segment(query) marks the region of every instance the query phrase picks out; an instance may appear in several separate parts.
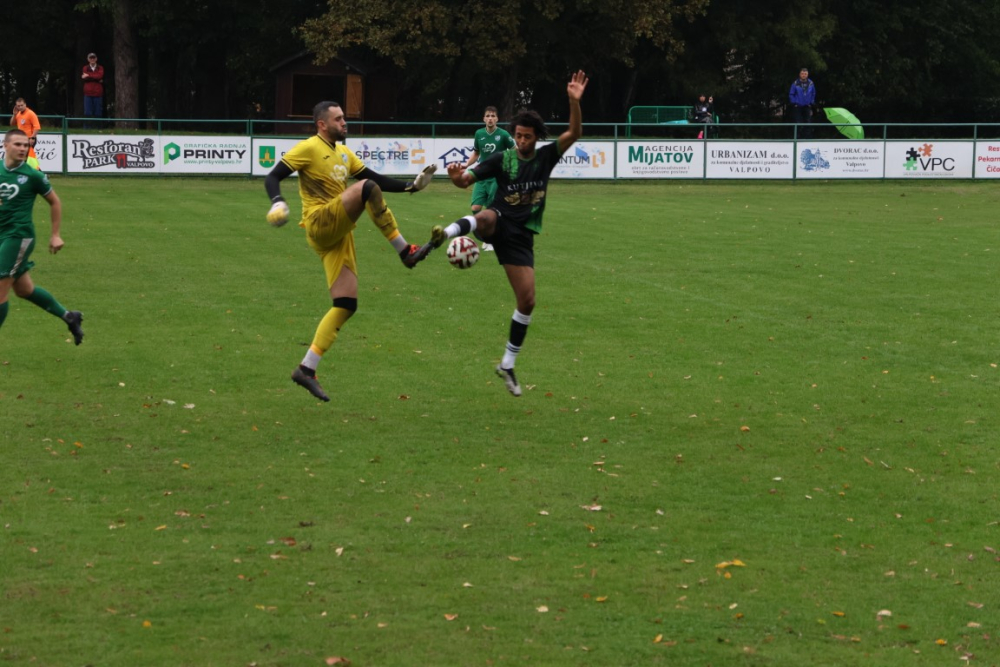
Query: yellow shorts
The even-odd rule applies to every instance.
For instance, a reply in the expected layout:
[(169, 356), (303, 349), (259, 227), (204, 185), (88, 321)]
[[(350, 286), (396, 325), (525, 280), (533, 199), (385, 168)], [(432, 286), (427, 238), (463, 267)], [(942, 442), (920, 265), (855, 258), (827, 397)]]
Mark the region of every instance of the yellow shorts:
[(305, 213), (300, 224), (306, 230), (308, 243), (322, 260), (327, 279), (328, 287), (332, 285), (345, 267), (357, 275), (357, 264), (353, 233), (356, 224), (346, 213), (339, 196), (322, 206), (317, 207)]

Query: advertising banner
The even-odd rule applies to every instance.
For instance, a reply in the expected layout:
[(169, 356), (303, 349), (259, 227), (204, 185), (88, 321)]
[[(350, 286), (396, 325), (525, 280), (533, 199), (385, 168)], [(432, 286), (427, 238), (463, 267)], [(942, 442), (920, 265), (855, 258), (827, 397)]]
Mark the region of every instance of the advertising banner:
[(63, 139), (61, 134), (48, 134), (40, 133), (36, 135), (36, 144), (35, 149), (40, 168), (43, 172), (50, 173), (61, 173), (63, 169), (64, 150), (63, 149)]
[[(35, 150), (40, 170), (48, 174), (63, 172), (63, 143), (61, 134), (50, 134), (38, 133), (36, 137)], [(7, 154), (0, 142), (0, 161), (5, 160)]]
[(552, 173), (552, 179), (611, 179), (615, 177), (614, 142), (584, 141), (575, 142), (561, 158)]
[(138, 173), (153, 174), (159, 173), (159, 137), (142, 135), (115, 136), (111, 135), (89, 135), (69, 134), (66, 139), (67, 161), (67, 173), (103, 173), (134, 174)]
[(251, 153), (251, 175), (256, 176), (266, 176), (288, 151), (301, 141), (301, 139), (281, 139), (261, 137), (255, 137), (252, 142)]
[(710, 179), (791, 179), (794, 175), (794, 166), (792, 157), (795, 146), (792, 142), (770, 142), (756, 141), (734, 142), (717, 142), (713, 141), (706, 144), (706, 177)]
[(700, 178), (704, 177), (705, 161), (705, 146), (703, 141), (666, 141), (617, 142), (617, 176), (621, 178)]
[(796, 145), (796, 178), (802, 179), (875, 178), (882, 178), (884, 170), (884, 141), (798, 141)]
[(446, 165), (455, 162), (466, 163), (471, 156), (474, 150), (472, 137), (464, 139), (450, 138), (439, 138), (433, 140), (432, 159), (438, 166), (438, 170), (437, 175), (446, 174)]
[(908, 141), (885, 141), (885, 178), (972, 178), (974, 142), (927, 140), (912, 140)]
[(251, 165), (250, 154), (250, 141), (249, 137), (229, 136), (177, 136), (160, 136), (161, 152), (161, 172), (165, 174), (246, 174), (250, 172)]
[(381, 174), (399, 176), (413, 176), (434, 160), (434, 140), (418, 138), (354, 138), (348, 137), (346, 145), (353, 150), (368, 167)]
[(1000, 178), (1000, 142), (996, 141), (980, 141), (976, 143), (974, 174), (975, 178)]

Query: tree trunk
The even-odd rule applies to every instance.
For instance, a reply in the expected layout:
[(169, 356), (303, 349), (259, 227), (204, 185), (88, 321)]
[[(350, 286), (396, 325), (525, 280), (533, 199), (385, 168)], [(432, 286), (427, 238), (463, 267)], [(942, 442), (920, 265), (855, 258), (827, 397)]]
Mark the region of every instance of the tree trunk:
[[(119, 118), (130, 119), (139, 118), (141, 114), (138, 103), (138, 59), (135, 32), (133, 22), (133, 0), (115, 0), (114, 9), (114, 30), (115, 92), (114, 115)], [(117, 123), (117, 127), (124, 129), (133, 129), (137, 127), (137, 123), (129, 121)]]
[(518, 86), (518, 66), (514, 64), (505, 69), (502, 81), (502, 100), (500, 104), (500, 118), (505, 119), (505, 122), (510, 120), (514, 116), (519, 95)]

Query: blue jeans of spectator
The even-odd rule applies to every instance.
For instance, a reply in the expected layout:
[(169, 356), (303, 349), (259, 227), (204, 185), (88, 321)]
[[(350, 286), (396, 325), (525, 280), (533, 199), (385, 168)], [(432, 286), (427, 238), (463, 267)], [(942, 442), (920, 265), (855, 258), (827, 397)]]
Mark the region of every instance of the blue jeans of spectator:
[(103, 97), (84, 96), (84, 114), (86, 117), (101, 118), (103, 115)]

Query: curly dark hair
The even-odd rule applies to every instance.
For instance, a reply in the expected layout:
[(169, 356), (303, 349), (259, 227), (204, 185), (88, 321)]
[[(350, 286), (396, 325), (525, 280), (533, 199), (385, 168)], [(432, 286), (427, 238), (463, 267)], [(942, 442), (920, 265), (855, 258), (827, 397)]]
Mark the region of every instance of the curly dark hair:
[(533, 129), (538, 140), (545, 140), (548, 136), (548, 130), (542, 118), (536, 111), (530, 110), (520, 110), (510, 122), (511, 134), (514, 134), (517, 126), (529, 127)]

